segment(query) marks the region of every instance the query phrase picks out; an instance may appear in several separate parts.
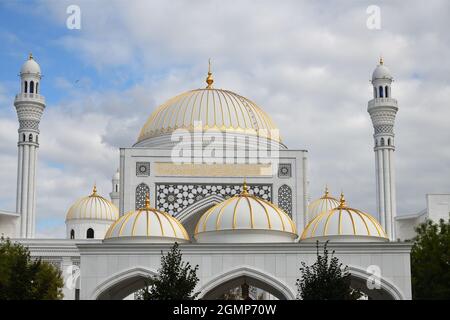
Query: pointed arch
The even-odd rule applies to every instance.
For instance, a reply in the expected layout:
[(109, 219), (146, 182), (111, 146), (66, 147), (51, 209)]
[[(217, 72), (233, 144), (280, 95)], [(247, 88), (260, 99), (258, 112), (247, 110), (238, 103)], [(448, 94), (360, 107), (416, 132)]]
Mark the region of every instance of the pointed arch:
[(145, 204), (146, 195), (150, 192), (150, 189), (148, 185), (144, 183), (140, 183), (136, 188), (135, 199), (135, 207), (136, 211), (138, 209), (144, 208)]
[(88, 228), (86, 232), (86, 238), (89, 239), (94, 239), (94, 230), (92, 228)]
[(290, 287), (276, 277), (264, 271), (248, 266), (243, 266), (238, 268), (227, 271), (218, 275), (209, 281), (201, 288), (199, 298), (204, 299), (216, 299), (226, 290), (230, 289), (236, 285), (236, 280), (242, 279), (246, 281), (248, 284), (256, 286), (270, 293), (281, 300), (295, 300), (295, 295)]
[(148, 277), (156, 275), (157, 271), (141, 266), (130, 268), (116, 273), (109, 277), (97, 286), (93, 291), (89, 299), (100, 300), (107, 300), (105, 299), (119, 300), (125, 298), (130, 294), (144, 287), (145, 285), (145, 281)]
[(379, 86), (379, 98), (383, 98), (383, 87), (381, 86)]
[(181, 221), (179, 222), (183, 222), (191, 216), (197, 212), (202, 211), (204, 211), (209, 208), (219, 203), (223, 202), (226, 199), (220, 195), (214, 194), (211, 195), (200, 200), (199, 200), (191, 205), (182, 210), (177, 216), (177, 218)]
[(380, 284), (380, 288), (371, 290), (367, 288), (367, 281), (373, 277), (373, 274), (354, 266), (348, 266), (348, 270), (351, 275), (352, 281), (352, 286), (357, 288), (369, 296), (369, 298), (376, 300), (403, 300), (407, 298), (401, 291), (398, 287), (386, 279), (382, 277), (379, 278)]
[(292, 190), (288, 185), (284, 184), (278, 190), (278, 206), (292, 218)]

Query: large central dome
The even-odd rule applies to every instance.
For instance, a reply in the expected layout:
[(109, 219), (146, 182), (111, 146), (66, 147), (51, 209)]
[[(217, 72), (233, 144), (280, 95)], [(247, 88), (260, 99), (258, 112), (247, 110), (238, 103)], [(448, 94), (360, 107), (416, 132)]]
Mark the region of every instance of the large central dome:
[(148, 141), (157, 139), (161, 140), (162, 136), (170, 136), (176, 129), (183, 129), (192, 132), (200, 126), (202, 131), (215, 132), (225, 132), (233, 134), (241, 134), (259, 137), (267, 138), (278, 143), (281, 142), (278, 132), (278, 129), (268, 114), (263, 111), (260, 107), (250, 100), (236, 93), (226, 90), (213, 88), (211, 74), (209, 73), (207, 80), (208, 86), (203, 89), (197, 89), (186, 92), (176, 96), (170, 99), (155, 110), (148, 119), (142, 128), (135, 146), (144, 146), (148, 145)]

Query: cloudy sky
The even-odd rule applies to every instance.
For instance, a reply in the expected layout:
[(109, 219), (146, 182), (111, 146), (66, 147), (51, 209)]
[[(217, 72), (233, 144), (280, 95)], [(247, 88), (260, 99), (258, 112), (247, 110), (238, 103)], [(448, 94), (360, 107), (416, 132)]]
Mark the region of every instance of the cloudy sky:
[[(271, 115), (280, 128), (284, 143), (293, 149), (308, 149), (310, 158), (310, 191), (312, 198), (319, 197), (326, 183), (336, 195), (343, 188), (351, 205), (375, 214), (375, 179), (371, 120), (366, 110), (372, 91), (369, 80), (381, 54), (395, 77), (392, 94), (399, 102), (396, 130), (396, 153), (398, 209), (400, 214), (415, 213), (425, 207), (425, 193), (450, 193), (450, 36), (450, 2), (446, 0), (406, 1), (220, 1), (191, 0), (177, 1), (79, 1), (19, 1), (7, 0), (0, 3), (0, 208), (14, 211), (17, 162), (17, 121), (13, 103), (14, 95), (19, 91), (18, 73), (29, 52), (33, 52), (43, 71), (42, 92), (47, 98), (47, 106), (41, 124), (37, 191), (37, 235), (43, 237), (63, 236), (66, 210), (78, 197), (88, 195), (95, 181), (104, 196), (111, 190), (110, 180), (119, 163), (118, 148), (133, 144), (143, 123), (155, 108), (169, 98), (184, 91), (204, 86), (208, 57), (212, 58), (216, 87), (229, 89), (253, 100)], [(81, 10), (81, 30), (67, 29), (67, 6), (77, 4)], [(369, 15), (366, 11), (371, 4), (381, 8), (381, 29), (369, 29), (366, 23)]]

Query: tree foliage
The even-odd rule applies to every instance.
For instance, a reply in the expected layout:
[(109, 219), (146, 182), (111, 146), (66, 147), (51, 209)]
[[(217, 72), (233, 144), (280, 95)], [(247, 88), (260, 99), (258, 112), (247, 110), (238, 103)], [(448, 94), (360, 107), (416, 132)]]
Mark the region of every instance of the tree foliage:
[(162, 252), (161, 265), (157, 275), (149, 277), (147, 280), (147, 286), (137, 293), (136, 298), (142, 300), (194, 300), (200, 292), (194, 293), (195, 286), (199, 280), (196, 274), (198, 269), (198, 264), (193, 269), (189, 262), (182, 261), (182, 255), (177, 242), (176, 242), (166, 256)]
[(0, 243), (0, 300), (50, 300), (63, 299), (62, 289), (64, 284), (60, 270), (48, 263), (44, 262), (39, 259), (32, 259), (28, 249), (19, 243), (14, 243), (9, 240), (2, 237)]
[(358, 300), (363, 295), (358, 290), (352, 289), (350, 285), (351, 281), (350, 274), (348, 271), (347, 266), (343, 267), (342, 263), (340, 263), (337, 257), (334, 257), (334, 250), (330, 255), (327, 248), (328, 241), (324, 244), (323, 255), (319, 254), (319, 242), (317, 241), (317, 260), (312, 266), (307, 266), (303, 261), (300, 269), (301, 277), (296, 283), (298, 290), (297, 298), (304, 300)]
[(416, 228), (417, 235), (414, 239), (414, 243), (411, 253), (411, 270), (413, 299), (450, 299), (450, 218), (447, 222), (442, 219), (438, 223), (434, 223), (430, 220), (425, 221)]

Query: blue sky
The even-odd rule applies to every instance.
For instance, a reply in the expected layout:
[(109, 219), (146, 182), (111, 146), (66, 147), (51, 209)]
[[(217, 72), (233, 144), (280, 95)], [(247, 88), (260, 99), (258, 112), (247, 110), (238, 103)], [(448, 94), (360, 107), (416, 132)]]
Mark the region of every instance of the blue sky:
[[(16, 140), (17, 121), (12, 101), (19, 88), (17, 75), (30, 50), (41, 66), (44, 77), (40, 86), (48, 104), (41, 123), (38, 177), (37, 230), (39, 237), (63, 236), (65, 212), (78, 197), (88, 195), (95, 180), (100, 193), (107, 196), (110, 190), (110, 179), (118, 165), (118, 147), (132, 145), (144, 121), (158, 105), (175, 95), (204, 85), (208, 58), (212, 58), (216, 86), (234, 91), (253, 100), (271, 115), (280, 128), (284, 142), (291, 148), (310, 150), (310, 194), (313, 199), (320, 195), (326, 183), (335, 195), (343, 188), (351, 205), (375, 214), (375, 186), (371, 121), (366, 110), (372, 91), (369, 80), (381, 53), (394, 76), (393, 96), (398, 99), (400, 108), (396, 124), (396, 147), (398, 211), (403, 214), (417, 212), (425, 207), (425, 194), (450, 192), (449, 181), (442, 178), (450, 176), (450, 133), (448, 129), (450, 90), (450, 41), (448, 35), (450, 5), (448, 1), (430, 0), (426, 7), (419, 1), (349, 1), (277, 1), (273, 0), (197, 1), (99, 1), (13, 1), (0, 1), (0, 86), (0, 208), (14, 211), (17, 155)], [(82, 30), (66, 29), (67, 6), (75, 3), (81, 7)], [(377, 4), (381, 9), (381, 30), (370, 30), (366, 28), (367, 6)]]

